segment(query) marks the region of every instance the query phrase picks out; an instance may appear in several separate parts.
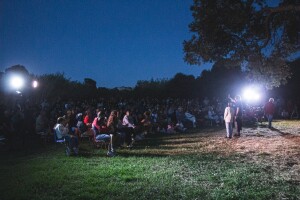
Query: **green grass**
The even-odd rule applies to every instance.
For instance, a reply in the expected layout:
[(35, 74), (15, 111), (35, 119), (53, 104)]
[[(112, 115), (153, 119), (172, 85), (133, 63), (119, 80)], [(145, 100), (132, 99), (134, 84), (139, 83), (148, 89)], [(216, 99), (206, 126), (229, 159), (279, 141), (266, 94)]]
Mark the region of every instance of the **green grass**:
[[(300, 183), (285, 180), (279, 176), (268, 165), (252, 162), (244, 155), (234, 154), (225, 156), (224, 154), (216, 152), (201, 152), (201, 135), (194, 134), (190, 135), (180, 135), (163, 137), (157, 136), (141, 142), (137, 148), (132, 150), (123, 149), (118, 151), (118, 156), (111, 158), (105, 156), (105, 150), (95, 149), (86, 143), (81, 145), (81, 154), (76, 157), (66, 157), (62, 146), (49, 146), (44, 149), (38, 149), (40, 153), (16, 153), (8, 155), (2, 154), (0, 168), (0, 200), (13, 199), (300, 199)], [(200, 138), (198, 142), (192, 142), (195, 137)], [(175, 149), (182, 146), (183, 150), (179, 152)], [(172, 142), (178, 145), (172, 147)]]

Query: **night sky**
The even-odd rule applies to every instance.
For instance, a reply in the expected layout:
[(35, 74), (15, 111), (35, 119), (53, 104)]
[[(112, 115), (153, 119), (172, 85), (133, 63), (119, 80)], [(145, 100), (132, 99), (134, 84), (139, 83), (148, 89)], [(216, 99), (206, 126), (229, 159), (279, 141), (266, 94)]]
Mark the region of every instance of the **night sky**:
[(0, 0), (0, 71), (17, 64), (24, 65), (30, 73), (38, 75), (55, 73), (60, 72), (72, 80), (83, 82), (84, 78), (91, 78), (97, 81), (97, 86), (110, 88), (124, 86), (135, 87), (137, 80), (144, 80), (168, 78), (172, 78), (175, 74), (180, 72), (189, 75), (199, 76), (202, 69), (209, 68), (209, 64), (204, 67), (190, 66), (183, 61), (183, 41), (191, 38), (188, 25), (193, 19), (190, 10), (193, 0)]

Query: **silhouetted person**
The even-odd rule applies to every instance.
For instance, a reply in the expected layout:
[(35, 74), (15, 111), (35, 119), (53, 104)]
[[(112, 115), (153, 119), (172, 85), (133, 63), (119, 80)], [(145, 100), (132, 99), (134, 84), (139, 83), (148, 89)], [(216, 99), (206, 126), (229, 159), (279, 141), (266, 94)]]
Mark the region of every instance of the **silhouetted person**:
[(240, 95), (236, 95), (234, 99), (232, 99), (229, 95), (229, 99), (234, 103), (235, 111), (235, 121), (236, 123), (237, 133), (238, 134), (234, 135), (239, 137), (242, 129), (242, 110), (243, 110), (242, 106), (241, 97)]
[(273, 116), (275, 112), (275, 108), (274, 99), (272, 98), (270, 98), (268, 102), (265, 104), (264, 108), (265, 116), (267, 117), (268, 121), (268, 127), (271, 128), (272, 128), (272, 124)]

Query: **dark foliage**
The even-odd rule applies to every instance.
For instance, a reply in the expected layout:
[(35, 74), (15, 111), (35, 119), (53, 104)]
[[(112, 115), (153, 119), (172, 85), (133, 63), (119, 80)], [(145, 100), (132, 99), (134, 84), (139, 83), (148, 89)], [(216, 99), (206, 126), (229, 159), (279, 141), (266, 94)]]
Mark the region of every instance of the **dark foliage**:
[(190, 30), (193, 34), (191, 39), (183, 42), (185, 55), (184, 60), (188, 63), (194, 65), (200, 65), (206, 62), (218, 62), (225, 59), (229, 60), (245, 68), (248, 74), (247, 78), (252, 81), (256, 81), (269, 89), (279, 86), (286, 83), (291, 74), (286, 62), (290, 55), (299, 52), (300, 42), (299, 34), (300, 14), (300, 1), (280, 0), (278, 7), (269, 7), (271, 1), (261, 0), (239, 0), (235, 1), (225, 0), (194, 0), (191, 10), (194, 19), (189, 26)]

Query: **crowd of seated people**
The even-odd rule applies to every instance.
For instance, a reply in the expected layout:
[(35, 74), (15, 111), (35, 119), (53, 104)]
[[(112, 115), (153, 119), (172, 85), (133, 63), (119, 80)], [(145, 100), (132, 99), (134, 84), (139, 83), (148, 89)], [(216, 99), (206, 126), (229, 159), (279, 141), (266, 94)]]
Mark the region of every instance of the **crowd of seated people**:
[(11, 109), (4, 106), (2, 108), (1, 123), (0, 127), (11, 143), (15, 135), (19, 136), (26, 132), (33, 133), (39, 136), (42, 134), (51, 136), (53, 129), (58, 123), (59, 118), (64, 118), (64, 124), (68, 124), (69, 131), (73, 130), (77, 138), (85, 137), (91, 137), (96, 133), (97, 138), (111, 142), (109, 154), (114, 155), (114, 150), (113, 141), (117, 141), (127, 147), (131, 148), (135, 145), (135, 141), (140, 140), (151, 134), (159, 133), (168, 134), (183, 133), (192, 128), (208, 125), (224, 125), (222, 116), (226, 105), (226, 100), (222, 101), (216, 98), (211, 100), (206, 97), (204, 100), (194, 99), (174, 99), (170, 98), (164, 99), (147, 98), (139, 99), (133, 99), (103, 98), (80, 101), (63, 101), (59, 100), (51, 102), (44, 100), (39, 104), (27, 102), (23, 105), (19, 105)]
[(103, 98), (95, 100), (75, 101), (70, 100), (66, 102), (61, 100), (51, 101), (44, 100), (38, 104), (31, 102), (27, 102), (23, 105), (18, 104), (13, 110), (2, 106), (4, 115), (1, 116), (2, 120), (1, 128), (6, 127), (3, 132), (6, 132), (7, 138), (12, 138), (11, 135), (21, 135), (25, 132), (33, 133), (39, 137), (49, 136), (49, 138), (53, 138), (53, 129), (57, 123), (59, 118), (64, 118), (64, 124), (68, 124), (69, 130), (74, 130), (74, 134), (79, 138), (86, 136), (91, 137), (95, 131), (97, 135), (102, 134), (109, 134), (108, 120), (112, 110), (117, 112), (117, 118), (119, 122), (117, 125), (117, 132), (123, 133), (123, 141), (129, 147), (134, 146), (134, 141), (143, 139), (146, 136), (157, 133), (174, 133), (185, 132), (187, 129), (202, 125), (201, 121), (207, 114), (206, 106), (202, 105), (202, 102), (196, 99), (192, 100), (176, 99), (151, 99), (147, 98), (141, 99), (120, 99), (112, 98), (106, 99)]

